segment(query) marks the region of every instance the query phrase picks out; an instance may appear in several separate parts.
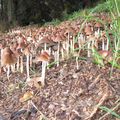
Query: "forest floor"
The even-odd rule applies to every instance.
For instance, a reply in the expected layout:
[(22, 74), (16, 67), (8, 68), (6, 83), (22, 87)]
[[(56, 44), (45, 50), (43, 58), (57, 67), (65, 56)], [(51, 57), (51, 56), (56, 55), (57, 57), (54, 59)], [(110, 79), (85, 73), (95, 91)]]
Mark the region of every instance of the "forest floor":
[[(17, 72), (10, 72), (10, 79), (7, 78), (6, 72), (2, 72), (0, 67), (0, 120), (120, 120), (120, 69), (114, 68), (110, 63), (106, 63), (103, 67), (94, 63), (92, 58), (86, 56), (85, 55), (85, 59), (78, 59), (79, 69), (76, 68), (76, 62), (75, 58), (70, 57), (70, 58), (64, 61), (60, 59), (60, 65), (53, 64), (50, 68), (46, 70), (45, 82), (45, 86), (41, 86), (41, 82), (37, 81), (34, 86), (29, 85), (26, 81), (27, 81), (26, 68), (26, 57), (24, 63), (24, 69), (23, 73)], [(27, 41), (28, 34), (26, 33), (30, 32), (30, 36), (33, 41), (32, 42), (34, 43), (40, 38), (36, 35), (41, 31), (41, 36), (42, 36), (44, 29), (40, 29), (37, 31), (30, 26), (16, 30), (12, 37), (10, 34), (5, 33), (6, 38), (2, 39), (2, 35), (0, 32), (0, 44), (7, 41), (11, 43), (16, 41), (17, 43), (20, 36), (25, 43), (25, 39), (29, 44), (32, 41)], [(81, 30), (81, 23), (83, 27), (87, 24), (91, 26), (91, 23), (95, 23), (94, 16), (97, 17), (96, 21), (102, 20), (100, 14), (102, 14), (98, 13), (89, 18), (89, 16), (82, 18), (79, 14), (80, 20), (73, 20), (64, 22), (56, 27), (55, 30), (58, 30), (59, 34), (59, 28), (61, 24), (61, 28), (63, 35), (64, 33), (64, 27), (69, 28), (72, 22)], [(41, 71), (42, 71), (40, 62), (38, 63), (33, 63), (33, 65), (30, 69), (30, 77), (32, 78), (41, 76)], [(112, 41), (117, 48), (117, 42), (116, 31), (110, 31), (110, 37), (106, 31), (104, 37), (106, 38), (111, 37)], [(55, 28), (51, 25), (45, 28), (47, 36), (48, 38), (54, 32), (50, 30)], [(107, 26), (109, 31), (112, 26), (117, 25), (113, 22), (111, 26), (109, 22)], [(105, 14), (107, 19), (110, 17), (109, 14)], [(118, 49), (112, 51), (120, 51), (119, 47)], [(36, 54), (32, 56), (36, 58)], [(80, 53), (80, 57), (84, 57)], [(48, 44), (52, 37), (48, 41), (47, 40)], [(41, 46), (40, 47), (38, 43), (38, 50)], [(52, 40), (53, 43), (57, 41)], [(35, 50), (33, 46), (33, 53)], [(19, 31), (23, 31), (20, 34)], [(56, 43), (54, 48), (56, 48)], [(120, 56), (118, 60), (120, 61)], [(26, 31), (30, 29), (30, 31)], [(39, 43), (40, 41), (36, 42)], [(72, 26), (76, 30), (76, 29)]]
[[(92, 63), (90, 59), (84, 60), (79, 60), (79, 70), (76, 69), (76, 64), (75, 60), (71, 58), (69, 60), (61, 62), (59, 67), (55, 66), (50, 69), (47, 69), (46, 74), (46, 84), (43, 88), (39, 89), (35, 87), (29, 87), (26, 83), (26, 75), (18, 73), (12, 73), (10, 76), (10, 80), (7, 80), (6, 74), (2, 73), (0, 77), (0, 120), (57, 120), (119, 120), (111, 115), (107, 114), (104, 118), (99, 118), (107, 112), (103, 112), (100, 108), (100, 106), (105, 106), (114, 110), (117, 111), (117, 114), (120, 114), (120, 109), (119, 105), (115, 107), (118, 103), (120, 99), (120, 70), (114, 68), (111, 77), (110, 75), (111, 67), (107, 66), (101, 68), (98, 66)], [(29, 101), (21, 102), (20, 101), (21, 96), (28, 91), (33, 91), (33, 97)], [(39, 66), (37, 66), (38, 72), (36, 73), (39, 77), (40, 70)]]

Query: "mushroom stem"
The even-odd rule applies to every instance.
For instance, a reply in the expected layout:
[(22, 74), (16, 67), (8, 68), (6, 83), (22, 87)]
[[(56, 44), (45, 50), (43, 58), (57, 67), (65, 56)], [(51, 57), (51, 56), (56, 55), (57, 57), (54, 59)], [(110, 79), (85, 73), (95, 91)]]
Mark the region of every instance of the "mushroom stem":
[(9, 81), (10, 71), (10, 66), (8, 64), (7, 69), (7, 77)]
[(74, 45), (75, 43), (75, 37), (73, 35), (73, 40), (72, 49), (73, 55), (75, 51)]
[(48, 51), (49, 55), (51, 55), (51, 46)]
[(19, 65), (20, 67), (19, 61), (20, 63), (20, 58), (18, 56), (17, 63), (17, 71), (19, 71)]
[(102, 42), (102, 50), (105, 50), (105, 43), (103, 39)]
[(53, 53), (55, 61), (56, 63), (57, 61), (57, 51), (53, 52)]
[(78, 60), (79, 57), (77, 55), (76, 60), (76, 65), (77, 71), (79, 69), (79, 65)]
[(60, 50), (60, 42), (58, 42), (58, 46), (57, 55), (57, 68), (59, 65), (59, 56), (60, 52), (59, 54)]
[(96, 39), (94, 42), (95, 47), (98, 49), (98, 41)]
[(107, 39), (106, 49), (108, 52), (109, 46), (109, 40)]
[(64, 60), (64, 51), (62, 47), (61, 52), (62, 60)]
[(47, 46), (45, 42), (44, 44), (44, 48), (45, 52), (47, 50)]
[(15, 64), (11, 65), (11, 70), (14, 74), (15, 70)]
[(30, 54), (30, 67), (32, 67), (32, 54)]
[(67, 51), (67, 56), (69, 59), (69, 36), (70, 36), (68, 32), (68, 40), (66, 41)]
[(21, 65), (20, 69), (22, 74), (23, 72), (23, 57), (21, 56), (20, 58), (21, 62), (20, 60), (21, 64), (20, 67)]
[(88, 43), (88, 57), (90, 57), (90, 40)]
[(46, 62), (44, 60), (42, 63), (42, 79), (43, 87), (45, 84), (45, 76), (46, 66)]
[(26, 65), (27, 77), (27, 78), (31, 77), (29, 75), (29, 55), (26, 55), (26, 60), (27, 58)]
[(62, 43), (62, 47), (61, 52), (62, 60), (66, 59), (65, 58), (66, 53), (65, 55), (66, 52), (65, 49), (66, 51), (66, 42), (64, 43)]
[(100, 29), (99, 27), (97, 31), (98, 33), (100, 36)]
[(74, 41), (70, 40), (70, 52), (73, 53), (73, 42)]
[(79, 50), (78, 54), (80, 55), (81, 47), (81, 42), (79, 38), (78, 39)]
[[(3, 54), (3, 49), (1, 49), (1, 59)], [(1, 66), (2, 64), (2, 58), (1, 60)]]

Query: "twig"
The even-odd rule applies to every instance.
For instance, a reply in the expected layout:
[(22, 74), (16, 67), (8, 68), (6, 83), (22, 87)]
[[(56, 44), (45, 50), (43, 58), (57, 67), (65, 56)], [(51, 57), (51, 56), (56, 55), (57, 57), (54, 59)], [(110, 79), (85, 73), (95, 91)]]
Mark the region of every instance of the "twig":
[(48, 119), (37, 107), (33, 102), (31, 99), (30, 103), (34, 106), (32, 107), (36, 107), (35, 108), (42, 116), (45, 120), (49, 120)]
[(100, 73), (90, 85), (89, 84), (88, 90), (89, 90), (94, 87), (97, 82), (98, 82), (101, 75)]

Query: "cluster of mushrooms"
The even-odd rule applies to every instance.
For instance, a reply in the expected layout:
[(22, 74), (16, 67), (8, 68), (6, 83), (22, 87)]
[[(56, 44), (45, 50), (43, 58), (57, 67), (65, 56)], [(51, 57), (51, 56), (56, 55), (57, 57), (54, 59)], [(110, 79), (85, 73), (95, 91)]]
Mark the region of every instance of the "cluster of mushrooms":
[[(105, 58), (109, 56), (111, 53), (109, 49), (109, 43), (110, 43), (106, 36), (105, 30), (105, 26), (109, 27), (110, 30), (111, 28), (110, 21), (111, 23), (111, 21), (107, 14), (100, 14), (95, 16), (97, 17), (95, 18), (101, 19), (101, 21), (105, 21), (102, 23), (94, 20), (87, 21), (84, 23), (83, 19), (79, 19), (72, 21), (67, 21), (63, 22), (57, 26), (50, 25), (41, 27), (40, 28), (36, 27), (21, 28), (9, 31), (6, 36), (2, 37), (1, 38), (1, 42), (0, 46), (1, 52), (1, 69), (2, 69), (7, 72), (7, 78), (10, 79), (10, 71), (14, 72), (18, 71), (22, 73), (24, 72), (24, 68), (26, 69), (26, 73), (28, 84), (30, 80), (31, 81), (34, 81), (34, 78), (31, 78), (30, 75), (29, 70), (35, 62), (41, 61), (42, 63), (42, 72), (40, 77), (36, 77), (37, 81), (41, 81), (41, 82), (44, 87), (45, 83), (45, 78), (46, 66), (51, 63), (50, 62), (51, 60), (56, 63), (58, 67), (59, 65), (59, 61), (67, 59), (72, 55), (76, 57), (77, 69), (79, 68), (78, 59), (78, 58), (82, 53), (82, 52), (86, 51), (86, 45), (87, 47), (87, 57), (91, 57), (93, 54), (91, 50), (94, 48)], [(108, 23), (106, 24), (102, 24), (104, 23)], [(35, 83), (29, 84), (32, 84), (31, 85)]]

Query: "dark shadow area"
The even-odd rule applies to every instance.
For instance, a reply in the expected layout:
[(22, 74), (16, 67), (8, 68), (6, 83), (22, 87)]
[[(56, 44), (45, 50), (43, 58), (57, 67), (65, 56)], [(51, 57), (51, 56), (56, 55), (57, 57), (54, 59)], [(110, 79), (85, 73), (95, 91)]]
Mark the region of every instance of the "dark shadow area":
[(5, 0), (0, 0), (0, 6), (1, 4), (0, 12), (1, 18), (0, 16), (1, 21), (5, 21), (9, 23), (9, 25), (15, 26), (18, 25), (23, 26), (31, 24), (35, 24), (39, 23), (42, 24), (46, 22), (49, 22), (54, 19), (62, 19), (64, 14), (70, 14), (75, 11), (86, 8), (89, 8), (94, 6), (98, 4), (97, 3), (101, 1), (102, 0), (9, 0), (3, 1)]

